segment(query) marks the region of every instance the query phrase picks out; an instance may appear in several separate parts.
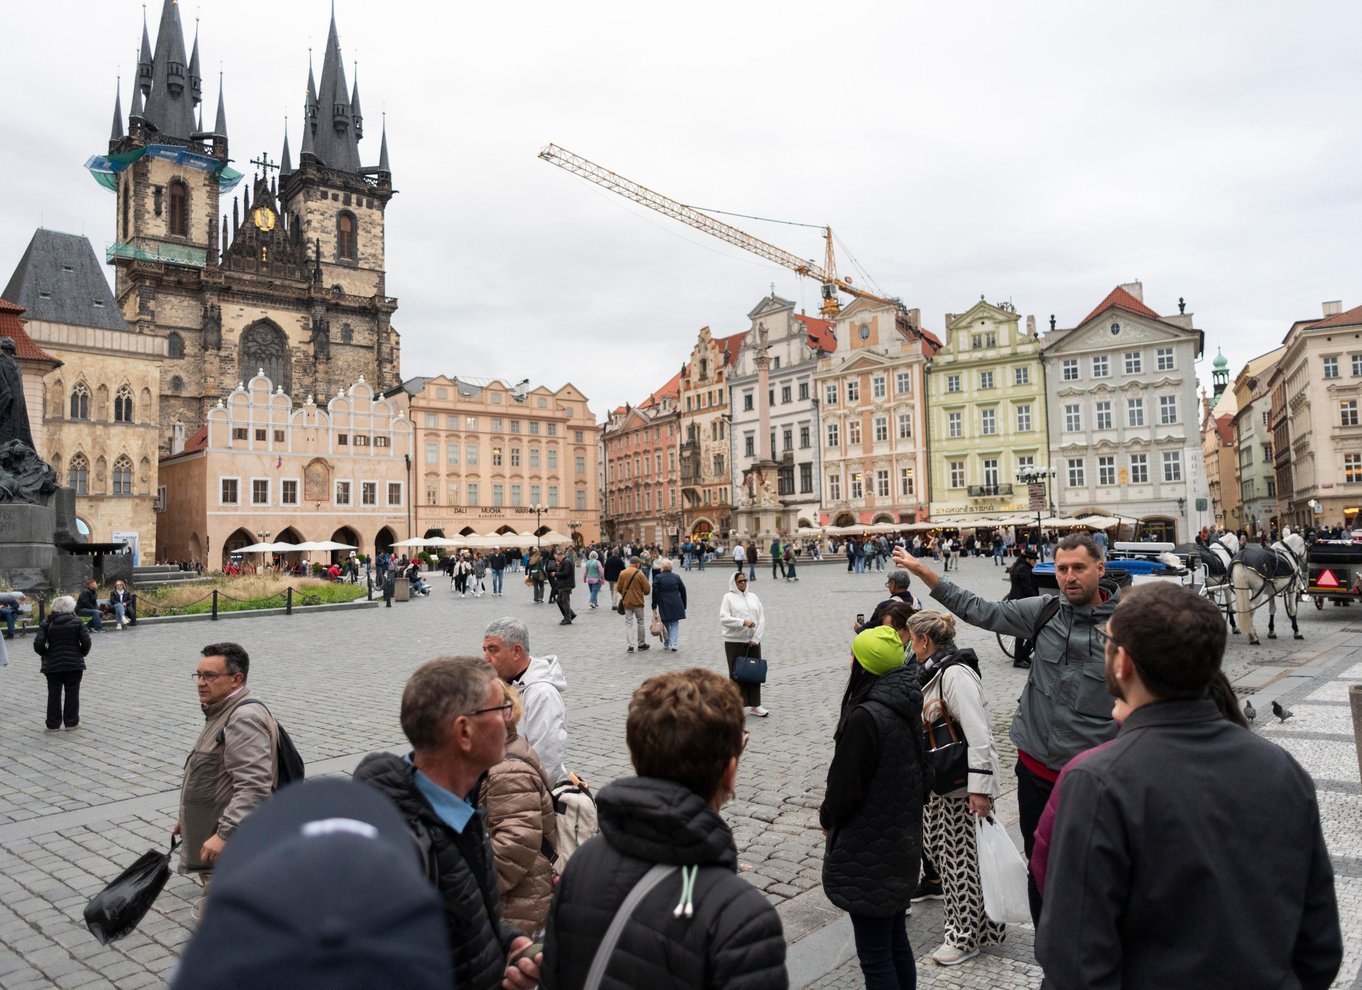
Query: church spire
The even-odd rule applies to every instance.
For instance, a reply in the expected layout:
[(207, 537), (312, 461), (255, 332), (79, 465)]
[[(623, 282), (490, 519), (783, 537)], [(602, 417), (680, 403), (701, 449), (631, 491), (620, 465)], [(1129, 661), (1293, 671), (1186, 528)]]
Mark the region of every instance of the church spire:
[(138, 67), (138, 87), (143, 97), (149, 94), (151, 88), (153, 75), (153, 58), (146, 18), (145, 4), (143, 8), (144, 16), (143, 32)]
[(382, 132), (380, 156), (378, 169), (380, 173), (385, 173), (392, 174), (389, 165), (388, 149), (386, 137), (386, 113), (384, 113), (382, 119)]
[(354, 79), (350, 103), (356, 141), (363, 138), (362, 116), (358, 83), (357, 61), (354, 65)]
[(189, 66), (189, 80), (192, 97), (195, 104), (202, 103), (202, 85), (201, 81), (198, 30), (198, 21), (196, 17), (195, 36)]
[(194, 99), (188, 74), (189, 64), (186, 56), (178, 5), (174, 0), (164, 0), (153, 62), (152, 81), (145, 112), (148, 124), (162, 135), (189, 139), (194, 129), (193, 103)]
[(345, 172), (358, 173), (360, 169), (356, 130), (352, 114), (351, 95), (345, 77), (338, 34), (333, 9), (317, 95), (318, 99), (313, 153), (320, 162), (330, 168)]
[(224, 91), (222, 75), (220, 72), (219, 87), (219, 97), (213, 134), (224, 139), (227, 137), (227, 131), (225, 111)]
[(129, 116), (131, 129), (131, 120), (145, 120), (143, 98), (143, 92), (140, 85), (134, 87), (133, 98)]
[(121, 77), (119, 77), (116, 87), (116, 95), (110, 139), (111, 145), (120, 141), (124, 136), (121, 103)]
[(280, 176), (286, 177), (294, 171), (291, 156), (289, 143), (287, 118), (285, 118), (285, 132), (281, 157)]

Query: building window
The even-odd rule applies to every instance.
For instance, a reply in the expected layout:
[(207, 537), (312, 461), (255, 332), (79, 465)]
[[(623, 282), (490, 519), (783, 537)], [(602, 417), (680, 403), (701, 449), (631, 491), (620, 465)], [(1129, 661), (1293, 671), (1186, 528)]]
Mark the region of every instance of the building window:
[(1174, 424), (1178, 422), (1177, 407), (1177, 400), (1176, 396), (1159, 396), (1160, 412), (1160, 420), (1161, 424)]
[(887, 441), (889, 437), (888, 416), (876, 416), (873, 421), (874, 439), (875, 442)]
[(1076, 432), (1081, 431), (1081, 419), (1080, 406), (1077, 404), (1069, 404), (1064, 407), (1065, 426), (1064, 428), (1066, 432)]
[(983, 485), (994, 488), (999, 485), (999, 461), (995, 458), (986, 458), (981, 461), (983, 480)]
[[(584, 431), (580, 430), (574, 430), (574, 442), (578, 444), (584, 443)], [(514, 422), (512, 432), (519, 432), (518, 427), (518, 423)]]
[(551, 422), (547, 424), (547, 436), (557, 436), (557, 430), (558, 424)]
[(949, 412), (947, 415), (947, 436), (951, 438), (958, 438), (962, 436), (962, 412)]
[(1166, 451), (1162, 453), (1163, 477), (1164, 482), (1178, 482), (1182, 480), (1181, 463), (1181, 451)]
[(909, 497), (914, 496), (915, 492), (914, 471), (912, 468), (900, 468), (900, 497)]
[(370, 481), (361, 482), (361, 505), (366, 506), (377, 506), (377, 483)]
[(792, 387), (788, 384), (781, 385), (781, 404), (789, 404), (792, 400)]
[(1322, 359), (1323, 365), (1323, 377), (1327, 379), (1339, 378), (1339, 365), (1337, 356), (1327, 356)]
[(118, 423), (133, 423), (133, 394), (129, 385), (125, 384), (119, 387), (114, 400), (114, 421)]
[(890, 473), (888, 469), (878, 469), (876, 472), (876, 496), (880, 498), (888, 498), (890, 495)]
[(252, 479), (252, 498), (251, 500), (253, 505), (270, 505), (269, 488), (269, 479)]
[(1148, 484), (1148, 460), (1146, 454), (1130, 454), (1130, 484)]
[[(348, 446), (349, 442), (349, 435), (345, 433), (339, 433), (337, 436), (337, 446)], [(257, 439), (262, 441), (265, 439), (264, 435), (264, 431), (257, 431)], [(432, 453), (430, 448), (436, 445), (427, 445), (427, 453), (428, 459)]]
[(993, 435), (997, 433), (996, 413), (996, 409), (985, 409), (981, 411), (981, 433), (984, 435)]
[(1359, 423), (1358, 400), (1353, 399), (1340, 402), (1341, 426), (1357, 426)]
[(965, 487), (965, 462), (962, 460), (953, 460), (948, 462), (949, 486), (952, 489), (961, 489)]
[[(465, 429), (468, 431), (478, 431), (478, 417), (474, 416), (467, 416), (465, 419)], [(532, 433), (537, 433), (537, 423), (533, 423)]]
[(181, 392), (183, 388), (183, 379), (179, 376), (172, 376), (169, 383), (171, 392), (177, 394)]
[(853, 417), (847, 421), (847, 439), (848, 445), (860, 444), (862, 441), (862, 424), (859, 417)]
[(387, 486), (387, 504), (391, 506), (398, 506), (402, 504), (402, 484), (399, 482), (389, 482)]
[(1173, 347), (1162, 347), (1156, 349), (1156, 368), (1160, 371), (1175, 370), (1174, 351)]
[(493, 446), (491, 449), (491, 462), (492, 466), (503, 466), (503, 448), (499, 446)]
[(849, 379), (846, 383), (846, 399), (848, 403), (855, 403), (859, 401), (859, 386), (860, 384), (858, 379)]
[[(556, 448), (549, 448), (546, 452), (546, 465), (547, 469), (554, 470), (558, 469), (558, 452)], [(660, 471), (660, 463), (659, 468)]]
[(1097, 430), (1107, 430), (1112, 429), (1113, 422), (1111, 402), (1107, 400), (1102, 400), (1095, 403), (1095, 425)]
[(862, 500), (864, 497), (864, 492), (863, 473), (856, 471), (850, 473), (849, 482), (849, 498), (852, 500)]
[(1362, 354), (1355, 354), (1351, 356), (1352, 374), (1355, 377), (1362, 376)]
[[(800, 449), (808, 449), (811, 444), (811, 432), (809, 423), (801, 423), (799, 427), (800, 445)], [(722, 469), (716, 469), (716, 473), (722, 473)]]
[(1115, 456), (1098, 456), (1098, 463), (1099, 477), (1098, 484), (1104, 486), (1111, 486), (1116, 484), (1116, 477)]
[(984, 371), (980, 373), (980, 389), (992, 389), (994, 386), (994, 371)]
[(424, 445), (425, 455), (425, 463), (428, 465), (438, 465), (438, 443), (434, 442), (428, 442)]
[(1030, 381), (1029, 376), (1029, 366), (1019, 366), (1014, 369), (1014, 384), (1019, 386), (1028, 385)]
[(245, 427), (233, 427), (231, 433), (233, 441), (244, 441), (248, 440), (248, 429)]
[(186, 185), (183, 181), (176, 179), (169, 184), (169, 231), (172, 236), (188, 237), (188, 190)]
[(117, 496), (131, 496), (133, 492), (133, 467), (130, 459), (125, 455), (119, 457), (114, 463), (112, 471), (112, 495)]
[(451, 442), (446, 445), (446, 461), (447, 465), (458, 465), (460, 462), (460, 443)]
[[(826, 425), (826, 446), (835, 448), (840, 445), (839, 428), (839, 424), (835, 422), (831, 422)], [(750, 448), (748, 453), (751, 454)]]
[(465, 456), (467, 465), (471, 466), (475, 466), (479, 464), (479, 447), (475, 444), (470, 444), (466, 447)]
[(558, 507), (558, 486), (554, 485), (548, 485), (548, 502), (549, 506), (554, 508)]
[(479, 494), (478, 483), (470, 481), (467, 485), (467, 497), (466, 504), (469, 506), (477, 506), (480, 504), (479, 499)]
[(1069, 487), (1083, 487), (1085, 484), (1085, 466), (1083, 458), (1071, 458), (1067, 460), (1067, 475)]
[(1071, 381), (1079, 379), (1078, 359), (1064, 359), (1062, 363), (1062, 377), (1064, 381)]
[(220, 481), (220, 503), (226, 505), (236, 505), (239, 501), (239, 487), (238, 479), (232, 478), (222, 478)]
[(1016, 457), (1016, 464), (1018, 469), (1034, 467), (1035, 459), (1033, 455), (1024, 455)]
[(1109, 356), (1105, 355), (1099, 355), (1092, 358), (1092, 374), (1094, 378), (1101, 378), (1110, 376)]
[(811, 463), (805, 462), (800, 465), (800, 493), (813, 493), (813, 476)]
[(1124, 366), (1126, 374), (1138, 374), (1142, 372), (1142, 353), (1138, 351), (1132, 352), (1124, 352)]
[(351, 483), (348, 481), (335, 481), (335, 497), (334, 501), (336, 505), (351, 505)]
[(357, 224), (354, 215), (348, 212), (343, 211), (337, 215), (336, 230), (336, 252), (338, 259), (352, 261), (357, 260)]
[(828, 482), (829, 500), (833, 502), (837, 502), (841, 500), (841, 483), (840, 478), (837, 474), (833, 474), (828, 477)]
[(586, 458), (582, 454), (574, 457), (574, 473), (579, 476), (586, 474)]
[(1362, 482), (1362, 453), (1348, 453), (1344, 455), (1345, 481), (1348, 483), (1353, 483)]
[(504, 485), (500, 483), (494, 483), (492, 486), (492, 506), (504, 506)]
[(1016, 428), (1017, 432), (1030, 432), (1032, 429), (1032, 408), (1030, 404), (1020, 404), (1016, 406)]
[(909, 394), (911, 380), (909, 371), (898, 371), (895, 375), (895, 386), (896, 394), (903, 395)]
[[(273, 430), (273, 438), (275, 443), (285, 443), (285, 430)], [(355, 439), (356, 445), (362, 445), (367, 446), (369, 441), (368, 436), (357, 435)]]
[(882, 376), (872, 376), (872, 399), (884, 399), (887, 395), (887, 378)]
[(501, 417), (492, 417), (490, 420), (490, 430), (495, 433), (500, 433), (504, 431), (504, 419)]
[(961, 390), (961, 376), (958, 374), (952, 374), (947, 376), (946, 381), (946, 389), (947, 393), (959, 393)]
[(899, 439), (910, 439), (912, 436), (912, 416), (911, 412), (903, 412), (898, 414), (897, 419), (897, 431)]
[(1141, 427), (1145, 425), (1144, 410), (1144, 402), (1143, 398), (1131, 398), (1127, 400), (1128, 418), (1128, 425), (1132, 427)]
[(298, 505), (298, 481), (294, 480), (283, 480), (281, 483), (281, 504), (288, 505)]
[(69, 410), (71, 420), (89, 421), (90, 417), (90, 394), (88, 386), (81, 380), (73, 388), (70, 395)]
[(541, 452), (540, 448), (536, 446), (532, 446), (529, 450), (529, 467), (535, 469), (541, 467)]

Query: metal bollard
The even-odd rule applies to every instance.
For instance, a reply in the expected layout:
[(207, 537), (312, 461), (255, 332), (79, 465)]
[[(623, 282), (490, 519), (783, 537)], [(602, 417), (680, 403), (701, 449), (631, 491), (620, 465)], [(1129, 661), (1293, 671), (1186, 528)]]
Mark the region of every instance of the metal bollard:
[(286, 599), (285, 608), (287, 617), (293, 615), (293, 588), (290, 586), (286, 588)]
[(218, 607), (219, 593), (218, 589), (214, 589), (212, 592), (211, 621), (217, 621), (218, 617)]
[(383, 595), (386, 608), (391, 608), (394, 591), (394, 579), (390, 571), (384, 578), (383, 587)]
[(1351, 684), (1349, 688), (1349, 697), (1354, 730), (1355, 744), (1357, 751), (1360, 775), (1362, 772), (1362, 684)]

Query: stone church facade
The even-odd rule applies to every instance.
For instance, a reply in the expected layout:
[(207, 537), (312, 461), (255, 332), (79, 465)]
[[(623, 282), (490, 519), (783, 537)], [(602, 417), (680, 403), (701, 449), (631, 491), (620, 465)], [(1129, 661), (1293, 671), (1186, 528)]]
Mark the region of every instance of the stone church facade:
[(365, 132), (358, 87), (347, 85), (333, 16), (318, 84), (309, 68), (300, 153), (295, 167), (286, 134), (279, 165), (259, 159), (227, 216), (224, 198), (240, 175), (229, 167), (225, 104), (220, 90), (213, 127), (204, 128), (198, 38), (187, 59), (177, 3), (165, 0), (153, 50), (145, 27), (136, 83), (126, 124), (117, 99), (107, 158), (94, 159), (96, 178), (116, 191), (116, 242), (108, 249), (119, 310), (133, 331), (165, 342), (158, 386), (161, 454), (167, 453), (176, 425), (192, 435), (218, 400), (261, 372), (285, 392), (323, 404), (361, 377), (380, 390), (399, 384), (399, 340), (390, 320), (398, 305), (385, 288), (385, 212), (394, 191), (384, 135), (377, 166), (362, 167), (358, 145)]

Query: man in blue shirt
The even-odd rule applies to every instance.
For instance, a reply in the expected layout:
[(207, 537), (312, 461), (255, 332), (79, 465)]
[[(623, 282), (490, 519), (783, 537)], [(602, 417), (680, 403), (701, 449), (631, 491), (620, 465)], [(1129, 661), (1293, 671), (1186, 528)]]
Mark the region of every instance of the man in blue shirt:
[(427, 869), (444, 901), (446, 923), (457, 985), (462, 990), (493, 990), (500, 986), (528, 990), (537, 984), (542, 954), (519, 958), (531, 944), (530, 937), (501, 920), (497, 872), (482, 812), (474, 803), (480, 776), (504, 757), (511, 704), (506, 701), (495, 669), (480, 657), (444, 657), (422, 664), (408, 681), (402, 696), (401, 724), (413, 750), (406, 758), (387, 753), (369, 754), (357, 768), (354, 778), (379, 789), (394, 801), (425, 853)]

